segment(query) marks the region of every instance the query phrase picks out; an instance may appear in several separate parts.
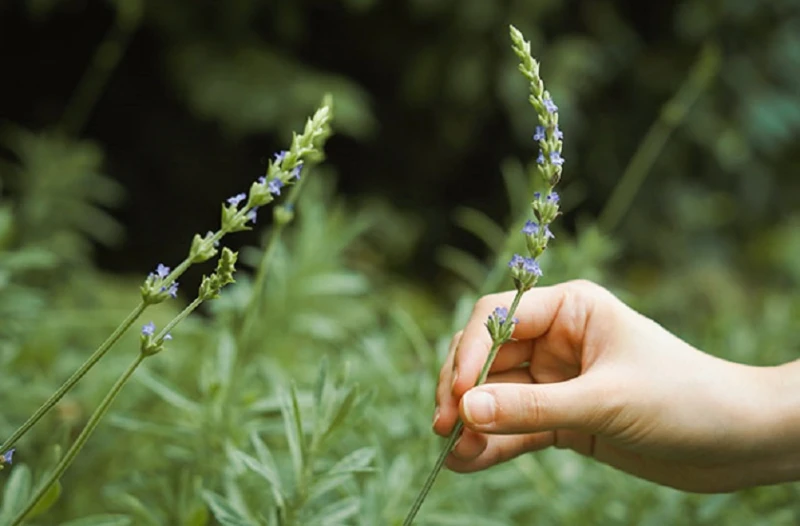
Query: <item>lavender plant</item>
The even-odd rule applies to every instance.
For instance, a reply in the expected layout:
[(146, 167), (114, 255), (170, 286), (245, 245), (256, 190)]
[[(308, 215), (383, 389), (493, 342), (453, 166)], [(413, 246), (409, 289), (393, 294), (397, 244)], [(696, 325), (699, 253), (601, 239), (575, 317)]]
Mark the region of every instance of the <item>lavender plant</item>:
[[(514, 315), (523, 294), (535, 286), (542, 273), (538, 260), (547, 248), (549, 240), (554, 237), (550, 229), (551, 224), (559, 214), (559, 195), (553, 190), (561, 178), (564, 160), (561, 154), (563, 134), (558, 125), (558, 108), (544, 86), (539, 70), (539, 64), (531, 55), (530, 44), (519, 30), (512, 25), (510, 29), (512, 48), (520, 60), (519, 70), (530, 84), (530, 102), (537, 114), (539, 122), (533, 137), (541, 150), (537, 159), (537, 169), (547, 191), (535, 193), (531, 204), (534, 220), (528, 220), (522, 230), (528, 251), (527, 257), (515, 253), (508, 265), (517, 292), (510, 306), (498, 306), (488, 319), (486, 325), (492, 339), (492, 346), (476, 383), (480, 385), (485, 382), (492, 364), (501, 346), (512, 339), (516, 319)], [(435, 464), (402, 524), (410, 526), (431, 489), (445, 461), (461, 434), (463, 423), (459, 420), (447, 440)]]
[[(259, 209), (273, 202), (283, 188), (300, 180), (305, 160), (320, 154), (321, 146), (330, 134), (329, 122), (331, 118), (330, 102), (326, 101), (308, 121), (302, 134), (294, 134), (289, 150), (279, 152), (269, 163), (266, 173), (250, 186), (249, 192), (230, 197), (222, 208), (221, 226), (218, 231), (195, 235), (188, 255), (174, 270), (160, 263), (140, 287), (141, 301), (113, 332), (60, 388), (24, 423), (0, 446), (0, 469), (11, 463), (16, 443), (46, 414), (98, 363), (145, 311), (149, 307), (178, 296), (178, 279), (190, 266), (210, 260), (217, 255), (221, 239), (227, 234), (247, 230), (256, 222)], [(162, 351), (165, 342), (172, 339), (171, 330), (204, 302), (218, 298), (223, 287), (233, 282), (233, 275), (238, 254), (225, 247), (221, 252), (215, 273), (203, 277), (197, 297), (158, 333), (153, 322), (146, 323), (141, 330), (140, 353), (117, 380), (90, 418), (81, 433), (25, 506), (16, 515), (11, 524), (20, 524), (45, 496), (53, 495), (59, 479), (71, 464), (105, 415), (113, 402), (132, 375), (145, 359)]]

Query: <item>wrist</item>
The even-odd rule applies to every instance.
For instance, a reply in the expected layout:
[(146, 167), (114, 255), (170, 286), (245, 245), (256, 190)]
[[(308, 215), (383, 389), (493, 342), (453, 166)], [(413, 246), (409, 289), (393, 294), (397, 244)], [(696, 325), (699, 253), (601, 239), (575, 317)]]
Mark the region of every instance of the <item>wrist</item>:
[(752, 404), (748, 404), (749, 415), (744, 415), (749, 429), (749, 445), (754, 463), (759, 466), (756, 484), (768, 484), (800, 480), (800, 360), (783, 365), (768, 367), (747, 367), (754, 394)]

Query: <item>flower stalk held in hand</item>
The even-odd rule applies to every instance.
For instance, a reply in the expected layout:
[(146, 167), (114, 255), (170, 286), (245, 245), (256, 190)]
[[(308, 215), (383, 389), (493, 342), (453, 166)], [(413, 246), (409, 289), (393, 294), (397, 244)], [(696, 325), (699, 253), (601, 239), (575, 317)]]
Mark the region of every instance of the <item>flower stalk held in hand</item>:
[[(543, 180), (546, 191), (535, 193), (531, 204), (533, 219), (526, 222), (522, 232), (525, 238), (528, 255), (515, 254), (508, 265), (517, 292), (510, 306), (498, 306), (488, 318), (486, 325), (492, 339), (492, 346), (475, 386), (485, 383), (492, 364), (501, 346), (512, 339), (516, 319), (514, 315), (523, 294), (535, 286), (542, 274), (538, 260), (547, 248), (549, 240), (553, 238), (550, 226), (559, 214), (559, 195), (553, 190), (561, 178), (563, 165), (562, 148), (563, 134), (558, 125), (558, 109), (544, 85), (539, 72), (539, 63), (531, 56), (530, 45), (519, 30), (511, 25), (510, 32), (513, 49), (520, 59), (519, 69), (530, 84), (530, 102), (537, 114), (539, 123), (533, 135), (533, 140), (537, 141), (539, 148), (536, 170)], [(404, 521), (404, 526), (410, 526), (431, 488), (438, 474), (457, 441), (463, 428), (463, 422), (458, 421)]]

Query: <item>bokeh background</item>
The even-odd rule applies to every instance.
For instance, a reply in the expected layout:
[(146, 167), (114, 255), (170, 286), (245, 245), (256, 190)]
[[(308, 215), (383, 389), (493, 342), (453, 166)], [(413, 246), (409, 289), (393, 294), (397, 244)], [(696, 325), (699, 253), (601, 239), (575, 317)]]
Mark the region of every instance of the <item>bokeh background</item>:
[[(151, 415), (162, 424), (131, 423), (151, 403), (164, 403), (166, 381), (202, 408), (219, 396), (203, 387), (202, 365), (165, 357), (160, 372), (165, 385), (150, 379), (132, 387), (119, 416), (71, 473), (72, 498), (60, 500), (41, 524), (56, 524), (92, 513), (113, 513), (110, 524), (197, 524), (220, 520), (220, 495), (230, 497), (228, 441), (246, 450), (245, 421), (259, 431), (276, 428), (244, 410), (245, 399), (273, 396), (290, 377), (306, 388), (321, 355), (330, 356), (334, 369), (352, 358), (361, 363), (346, 381), (373, 387), (386, 377), (354, 426), (324, 453), (338, 459), (365, 439), (376, 449), (377, 478), (354, 474), (359, 513), (341, 516), (341, 524), (392, 524), (402, 515), (438, 447), (427, 429), (435, 372), (449, 337), (478, 295), (510, 286), (494, 268), (515, 246), (505, 234), (526, 211), (535, 119), (506, 34), (510, 22), (525, 32), (559, 109), (565, 140), (564, 210), (545, 263), (545, 283), (581, 277), (599, 281), (685, 339), (713, 354), (748, 363), (772, 364), (797, 358), (800, 270), (800, 1), (692, 0), (652, 2), (589, 0), (230, 0), (226, 2), (186, 0), (4, 0), (0, 2), (0, 310), (2, 433), (10, 433), (134, 304), (137, 281), (161, 261), (173, 264), (183, 258), (192, 234), (216, 227), (221, 200), (248, 187), (329, 92), (335, 103), (334, 131), (304, 212), (299, 207), (297, 233), (289, 235), (267, 297), (275, 301), (261, 346), (239, 341), (239, 360), (251, 355), (274, 383), (239, 371), (242, 396), (225, 398), (242, 414), (213, 424), (199, 417), (181, 425), (207, 430), (210, 443), (159, 447), (184, 405), (176, 401)], [(660, 489), (556, 453), (473, 478), (445, 477), (441, 494), (429, 505), (428, 524), (533, 524), (526, 515), (535, 512), (540, 524), (795, 524), (800, 518), (794, 485), (705, 499)], [(75, 435), (116, 371), (113, 359), (96, 380), (79, 390), (26, 446), (33, 480), (46, 469), (50, 447), (63, 447)], [(207, 323), (187, 324), (184, 352), (229, 344), (252, 288), (245, 269), (242, 284), (219, 309), (202, 311)], [(257, 267), (270, 222), (264, 215), (263, 228), (231, 239), (247, 265)], [(336, 498), (309, 503), (295, 495), (296, 524), (312, 524)], [(98, 470), (119, 483), (97, 499), (90, 475)], [(538, 497), (511, 497), (507, 485), (516, 480), (536, 488)], [(131, 472), (157, 470), (161, 487)], [(284, 437), (271, 437), (270, 447), (286, 449)], [(203, 269), (190, 271), (184, 283), (195, 284)], [(571, 496), (555, 497), (562, 484), (571, 484)]]

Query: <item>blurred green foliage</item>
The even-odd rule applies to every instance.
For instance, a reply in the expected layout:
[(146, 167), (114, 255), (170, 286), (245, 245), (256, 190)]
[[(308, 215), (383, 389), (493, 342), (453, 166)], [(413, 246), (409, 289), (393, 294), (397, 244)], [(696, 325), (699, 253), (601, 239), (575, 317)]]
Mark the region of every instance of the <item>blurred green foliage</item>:
[[(279, 245), (263, 292), (267, 310), (245, 338), (241, 329), (253, 284), (245, 273), (212, 309), (180, 326), (169, 348), (137, 375), (63, 481), (61, 497), (31, 524), (104, 525), (395, 524), (401, 520), (441, 445), (429, 430), (435, 380), (451, 334), (460, 328), (479, 294), (510, 287), (501, 264), (522, 240), (504, 233), (517, 230), (533, 188), (526, 174), (534, 119), (505, 37), (511, 21), (531, 39), (549, 88), (561, 109), (567, 147), (563, 198), (568, 220), (542, 262), (546, 284), (579, 277), (594, 279), (702, 350), (730, 359), (765, 366), (797, 358), (800, 339), (792, 324), (800, 314), (800, 192), (798, 140), (800, 133), (800, 1), (688, 0), (677, 2), (418, 0), (167, 2), (122, 0), (108, 3), (114, 14), (110, 63), (101, 46), (68, 110), (39, 129), (22, 122), (3, 128), (0, 207), (0, 436), (7, 436), (52, 392), (135, 304), (140, 277), (110, 274), (95, 267), (91, 249), (119, 250), (124, 228), (113, 217), (124, 191), (106, 171), (104, 136), (83, 140), (80, 130), (117, 58), (124, 64), (125, 35), (148, 31), (161, 41), (163, 74), (173, 95), (198, 123), (214, 122), (231, 143), (267, 133), (284, 138), (328, 91), (335, 97), (338, 132), (372, 154), (363, 187), (401, 189), (428, 204), (438, 194), (448, 215), (399, 208), (383, 196), (354, 199), (337, 196), (334, 181), (361, 164), (332, 148), (330, 163), (315, 170), (298, 206), (298, 217)], [(800, 519), (797, 484), (712, 496), (690, 495), (654, 486), (561, 451), (548, 451), (473, 476), (443, 474), (423, 507), (418, 524), (731, 524), (796, 524)], [(138, 345), (133, 333), (19, 445), (17, 464), (3, 473), (0, 522), (7, 519), (66, 448)], [(464, 246), (436, 246), (437, 284), (421, 283), (403, 270), (431, 231), (450, 228), (462, 230)], [(719, 62), (700, 66), (708, 80), (676, 114), (693, 67), (709, 45), (719, 49)], [(650, 129), (663, 136), (637, 171), (641, 187), (621, 175)], [(42, 21), (76, 8), (70, 0), (27, 0), (27, 16)], [(632, 203), (617, 210), (619, 224), (597, 225), (611, 194), (622, 185), (632, 189)], [(242, 262), (258, 268), (264, 249), (256, 241), (242, 250)], [(153, 316), (161, 327), (180, 306), (163, 305)], [(176, 182), (194, 181), (188, 171), (173, 174)], [(203, 143), (191, 147), (202, 160)]]

